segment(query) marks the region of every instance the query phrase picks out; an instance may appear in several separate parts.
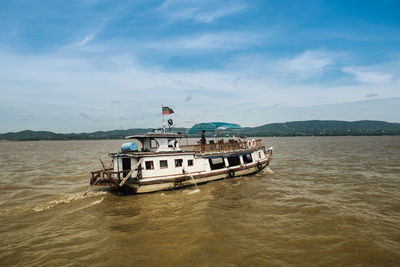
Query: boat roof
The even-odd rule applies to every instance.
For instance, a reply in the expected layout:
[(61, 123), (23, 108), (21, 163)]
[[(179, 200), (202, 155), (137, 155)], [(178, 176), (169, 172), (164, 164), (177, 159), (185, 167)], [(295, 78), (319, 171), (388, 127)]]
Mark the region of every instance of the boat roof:
[(147, 134), (139, 134), (127, 136), (126, 135), (125, 139), (134, 139), (151, 138), (180, 138), (184, 137), (184, 134), (170, 133), (149, 133)]
[(203, 130), (207, 132), (213, 132), (217, 129), (241, 129), (242, 127), (238, 124), (229, 123), (223, 122), (205, 122), (196, 124), (191, 128), (190, 128), (188, 132), (189, 134), (196, 133), (203, 131)]

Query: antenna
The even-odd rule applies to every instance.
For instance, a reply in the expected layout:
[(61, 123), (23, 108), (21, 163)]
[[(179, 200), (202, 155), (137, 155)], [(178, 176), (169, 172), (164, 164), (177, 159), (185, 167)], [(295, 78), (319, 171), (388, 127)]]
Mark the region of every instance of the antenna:
[(171, 128), (173, 125), (173, 120), (172, 119), (168, 119), (167, 123), (168, 121), (169, 132), (171, 132)]

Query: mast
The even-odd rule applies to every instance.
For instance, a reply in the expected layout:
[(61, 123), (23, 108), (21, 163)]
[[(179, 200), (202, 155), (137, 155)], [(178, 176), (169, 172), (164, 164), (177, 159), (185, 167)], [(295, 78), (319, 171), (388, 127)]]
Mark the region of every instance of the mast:
[(162, 103), (162, 125), (161, 129), (162, 127), (162, 132), (165, 133), (165, 116), (163, 111), (163, 107), (164, 107)]

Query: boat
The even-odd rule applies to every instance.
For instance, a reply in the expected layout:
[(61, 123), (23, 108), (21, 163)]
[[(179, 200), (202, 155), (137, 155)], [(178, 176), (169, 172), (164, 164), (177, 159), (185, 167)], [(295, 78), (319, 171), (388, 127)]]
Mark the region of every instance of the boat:
[[(95, 186), (104, 186), (116, 189), (128, 189), (135, 193), (146, 193), (164, 190), (176, 189), (222, 179), (234, 178), (259, 172), (268, 166), (272, 158), (273, 148), (262, 145), (261, 139), (235, 137), (234, 135), (226, 140), (218, 136), (219, 129), (239, 129), (241, 125), (221, 122), (209, 122), (194, 125), (186, 134), (168, 132), (163, 128), (149, 133), (132, 135), (124, 137), (132, 142), (123, 143), (120, 150), (109, 154), (111, 161), (110, 167), (106, 168), (103, 163), (103, 169), (91, 172), (90, 184), (91, 188)], [(189, 144), (186, 138), (186, 145), (183, 141), (188, 134), (202, 132), (201, 139), (194, 144)], [(215, 131), (215, 136), (207, 139), (204, 132)], [(173, 120), (167, 120), (171, 124)]]

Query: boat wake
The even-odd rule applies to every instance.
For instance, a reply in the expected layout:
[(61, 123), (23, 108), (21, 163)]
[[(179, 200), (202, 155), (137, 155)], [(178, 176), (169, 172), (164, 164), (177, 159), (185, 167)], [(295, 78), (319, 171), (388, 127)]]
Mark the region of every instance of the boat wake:
[[(84, 198), (80, 193), (76, 193), (74, 194), (69, 194), (59, 199), (50, 201), (47, 204), (37, 206), (31, 209), (34, 210), (32, 211), (39, 212), (51, 209), (63, 204), (67, 204), (77, 200), (80, 200)], [(88, 196), (98, 196), (103, 195), (108, 193), (104, 191), (99, 191), (101, 192), (92, 193)], [(103, 201), (103, 198), (95, 201), (90, 205), (87, 207), (92, 206), (98, 204), (102, 201)]]
[(193, 190), (187, 190), (185, 193), (188, 195), (194, 194), (200, 192), (200, 189), (197, 188)]
[(81, 210), (83, 210), (96, 205), (100, 204), (104, 199), (104, 197), (102, 197), (102, 198), (93, 202), (89, 203), (89, 204), (78, 208), (70, 211), (65, 214), (71, 214)]
[(264, 168), (264, 172), (266, 173), (270, 173), (270, 174), (274, 173), (272, 169), (268, 166)]

